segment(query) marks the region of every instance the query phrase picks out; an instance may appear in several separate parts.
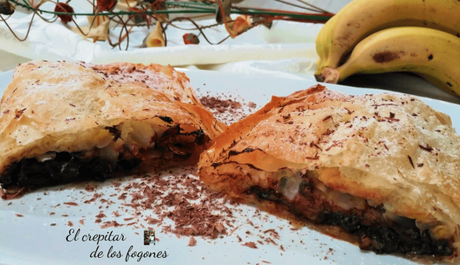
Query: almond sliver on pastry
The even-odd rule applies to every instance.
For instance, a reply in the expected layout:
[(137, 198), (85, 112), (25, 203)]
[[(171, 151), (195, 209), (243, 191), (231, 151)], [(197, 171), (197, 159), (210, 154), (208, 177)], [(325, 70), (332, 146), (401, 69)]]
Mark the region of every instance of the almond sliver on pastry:
[(201, 180), (213, 189), (227, 194), (237, 201), (252, 204), (275, 215), (295, 221), (335, 237), (357, 244), (361, 249), (400, 255), (415, 259), (430, 260), (457, 261), (460, 244), (460, 139), (454, 129), (448, 116), (431, 108), (420, 100), (412, 96), (391, 94), (351, 96), (328, 90), (318, 85), (307, 90), (297, 92), (285, 97), (273, 97), (271, 102), (254, 114), (241, 121), (230, 126), (216, 140), (216, 144), (200, 156), (199, 173)]
[(213, 140), (225, 128), (201, 104), (190, 86), (188, 78), (182, 73), (176, 72), (173, 68), (156, 65), (143, 66), (139, 64), (119, 63), (104, 65), (95, 65), (77, 62), (58, 62), (36, 61), (17, 66), (11, 84), (7, 87), (1, 100), (0, 125), (0, 185), (5, 189), (21, 187), (34, 188), (88, 179), (103, 180), (110, 177), (147, 170), (157, 170), (175, 166), (196, 164), (201, 152), (213, 144)]

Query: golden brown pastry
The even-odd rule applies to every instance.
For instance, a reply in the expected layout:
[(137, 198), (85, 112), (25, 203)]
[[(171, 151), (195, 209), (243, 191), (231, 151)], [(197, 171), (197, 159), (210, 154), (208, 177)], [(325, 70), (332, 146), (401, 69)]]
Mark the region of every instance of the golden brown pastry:
[(199, 173), (201, 180), (212, 188), (227, 194), (237, 201), (253, 204), (276, 215), (303, 223), (332, 236), (357, 244), (363, 249), (383, 253), (403, 254), (413, 258), (420, 257), (452, 261), (458, 256), (460, 244), (460, 137), (456, 134), (449, 117), (431, 108), (418, 99), (407, 95), (384, 94), (380, 95), (350, 96), (327, 90), (319, 85), (308, 90), (298, 92), (286, 97), (276, 97), (259, 111), (243, 120), (230, 126), (216, 140), (216, 144), (200, 156)]
[(39, 187), (91, 178), (101, 180), (121, 174), (134, 172), (138, 169), (161, 169), (172, 166), (194, 164), (202, 151), (211, 146), (215, 137), (220, 134), (224, 125), (216, 121), (210, 112), (204, 109), (190, 86), (188, 78), (182, 73), (176, 72), (173, 68), (156, 65), (147, 66), (124, 63), (104, 65), (94, 65), (76, 62), (58, 62), (36, 61), (17, 66), (12, 83), (5, 89), (0, 108), (0, 184), (6, 189), (13, 187)]
[(173, 67), (169, 66), (165, 67), (161, 65), (155, 64), (146, 65), (121, 62), (115, 62), (117, 63), (101, 64), (85, 64), (98, 73), (105, 77), (121, 83), (132, 83), (149, 87), (163, 93), (171, 99), (171, 100), (198, 105), (201, 105), (201, 103), (191, 86), (188, 77), (183, 73), (175, 71)]

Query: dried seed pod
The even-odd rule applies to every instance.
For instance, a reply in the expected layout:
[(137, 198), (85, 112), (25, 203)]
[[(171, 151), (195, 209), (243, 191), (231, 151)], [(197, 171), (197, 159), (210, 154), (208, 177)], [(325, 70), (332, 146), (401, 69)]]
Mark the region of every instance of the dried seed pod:
[(141, 47), (165, 47), (165, 40), (163, 34), (162, 28), (160, 23), (158, 21), (157, 23), (154, 30), (145, 38)]
[[(58, 2), (55, 7), (54, 12), (70, 13), (74, 13), (74, 9), (69, 5), (65, 3), (61, 2)], [(71, 15), (67, 15), (61, 14), (62, 15), (57, 15), (61, 20), (64, 24), (66, 24), (71, 21), (72, 21), (72, 19)]]
[(97, 0), (97, 4), (96, 2), (97, 8), (101, 11), (111, 11), (116, 5), (117, 4), (117, 0)]
[(192, 33), (187, 33), (183, 35), (183, 38), (184, 44), (188, 45), (191, 44), (199, 44), (200, 41), (199, 40), (198, 36)]
[(242, 33), (251, 27), (251, 20), (249, 16), (243, 15), (241, 15), (236, 18), (231, 27), (232, 30), (235, 35), (236, 33), (236, 36)]
[(15, 7), (7, 0), (0, 0), (0, 14), (5, 15), (12, 15), (14, 13), (15, 9)]

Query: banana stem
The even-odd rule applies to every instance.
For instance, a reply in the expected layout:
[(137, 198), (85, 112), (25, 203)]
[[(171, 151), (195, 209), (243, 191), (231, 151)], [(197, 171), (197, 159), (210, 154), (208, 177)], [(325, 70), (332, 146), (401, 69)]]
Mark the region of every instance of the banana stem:
[(326, 67), (322, 70), (321, 74), (315, 75), (316, 80), (320, 82), (330, 83), (335, 84), (337, 84), (340, 78), (340, 74), (338, 70), (332, 68)]

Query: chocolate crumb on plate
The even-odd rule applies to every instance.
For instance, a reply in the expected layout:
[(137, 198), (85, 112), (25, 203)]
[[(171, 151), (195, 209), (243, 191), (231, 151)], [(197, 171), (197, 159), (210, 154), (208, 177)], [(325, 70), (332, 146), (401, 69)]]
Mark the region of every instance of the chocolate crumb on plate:
[(95, 215), (96, 218), (103, 218), (107, 217), (102, 210), (101, 212), (100, 210), (99, 214)]
[(258, 248), (256, 244), (253, 242), (245, 242), (247, 243), (243, 244), (243, 246), (246, 246), (250, 248), (257, 249)]
[(196, 240), (193, 236), (191, 237), (190, 237), (188, 245), (189, 246), (191, 247), (196, 246), (197, 241)]

